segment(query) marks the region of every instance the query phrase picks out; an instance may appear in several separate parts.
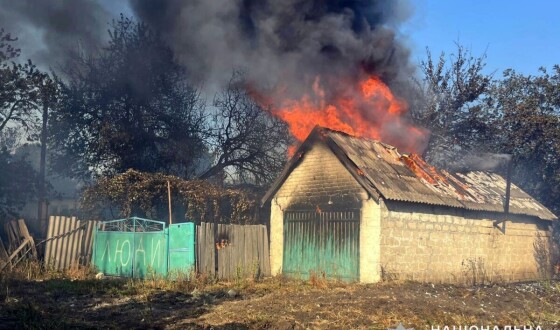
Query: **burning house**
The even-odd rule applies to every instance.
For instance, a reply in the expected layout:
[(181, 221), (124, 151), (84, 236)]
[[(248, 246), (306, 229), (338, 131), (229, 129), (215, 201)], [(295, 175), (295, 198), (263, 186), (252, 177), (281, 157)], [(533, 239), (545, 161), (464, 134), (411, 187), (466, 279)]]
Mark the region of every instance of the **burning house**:
[(341, 132), (317, 126), (294, 153), (292, 158), (263, 199), (263, 203), (271, 203), (270, 234), (271, 269), (273, 273), (309, 276), (311, 272), (324, 273), (328, 276), (368, 283), (378, 281), (384, 277), (439, 282), (463, 282), (477, 276), (496, 281), (513, 281), (538, 278), (542, 265), (538, 250), (550, 235), (550, 228), (555, 215), (512, 183), (506, 206), (506, 179), (496, 174), (478, 171), (453, 174), (433, 167), (414, 154), (408, 155), (399, 153), (396, 148), (369, 138), (360, 138)]

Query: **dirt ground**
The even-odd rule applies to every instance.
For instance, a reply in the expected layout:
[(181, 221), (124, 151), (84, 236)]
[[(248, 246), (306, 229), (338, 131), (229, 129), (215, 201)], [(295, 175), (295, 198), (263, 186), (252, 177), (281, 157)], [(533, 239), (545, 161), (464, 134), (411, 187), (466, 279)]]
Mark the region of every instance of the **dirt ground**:
[(34, 329), (90, 328), (129, 329), (152, 328), (187, 329), (346, 329), (353, 328), (383, 329), (396, 328), (401, 322), (406, 328), (429, 329), (433, 326), (491, 326), (506, 326), (540, 325), (542, 329), (560, 329), (560, 282), (556, 281), (471, 287), (405, 282), (382, 283), (373, 285), (344, 284), (321, 281), (300, 281), (276, 278), (259, 281), (240, 281), (229, 283), (213, 283), (194, 288), (188, 285), (167, 285), (161, 282), (124, 279), (93, 279), (73, 280), (64, 278), (36, 280), (10, 279), (0, 279), (0, 328), (7, 329), (29, 328)]

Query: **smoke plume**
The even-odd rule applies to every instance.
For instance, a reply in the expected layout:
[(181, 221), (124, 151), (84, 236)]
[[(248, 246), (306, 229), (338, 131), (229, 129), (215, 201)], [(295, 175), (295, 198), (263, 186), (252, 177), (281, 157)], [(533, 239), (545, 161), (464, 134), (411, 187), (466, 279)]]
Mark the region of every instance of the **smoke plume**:
[(18, 47), (22, 49), (22, 59), (30, 58), (40, 67), (44, 69), (65, 65), (71, 55), (77, 53), (79, 46), (85, 51), (90, 51), (100, 47), (107, 36), (108, 25), (112, 18), (100, 2), (89, 0), (53, 0), (45, 1), (23, 0), (0, 0), (0, 26), (18, 38)]
[(473, 171), (505, 172), (505, 169), (512, 160), (512, 155), (507, 154), (481, 153), (471, 152), (464, 155), (453, 163), (454, 162), (449, 163), (448, 166), (452, 171), (460, 172)]
[(131, 0), (132, 9), (141, 19), (164, 34), (173, 49), (177, 58), (195, 77), (208, 84), (226, 83), (233, 69), (242, 69), (258, 90), (282, 88), (282, 97), (297, 97), (311, 89), (317, 77), (321, 77), (321, 87), (326, 93), (327, 99), (339, 86), (339, 80), (356, 80), (363, 74), (374, 74), (390, 85), (401, 77), (410, 75), (409, 49), (400, 42), (396, 27), (411, 14), (409, 7), (401, 1), (385, 0), (381, 1), (353, 0), (340, 1), (298, 0), (192, 0), (188, 1), (176, 0), (155, 1), (145, 0)]

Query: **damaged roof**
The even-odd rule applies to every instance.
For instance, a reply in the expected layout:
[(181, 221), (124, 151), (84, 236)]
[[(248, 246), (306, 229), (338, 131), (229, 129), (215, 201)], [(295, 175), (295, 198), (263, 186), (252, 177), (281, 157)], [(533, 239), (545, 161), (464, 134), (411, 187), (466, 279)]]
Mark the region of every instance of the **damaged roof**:
[[(389, 200), (453, 207), (471, 210), (496, 212), (503, 213), (506, 187), (506, 180), (498, 174), (480, 171), (474, 171), (462, 173), (450, 173), (444, 170), (439, 170), (425, 162), (422, 158), (414, 154), (409, 155), (401, 154), (394, 147), (375, 140), (356, 137), (340, 132), (317, 126), (296, 152), (283, 171), (263, 198), (263, 204), (272, 198), (287, 177), (303, 157), (301, 157), (313, 144), (319, 138), (324, 141), (355, 178), (371, 195)], [(534, 216), (544, 220), (553, 220), (558, 218), (540, 203), (515, 185), (511, 183), (509, 213)]]

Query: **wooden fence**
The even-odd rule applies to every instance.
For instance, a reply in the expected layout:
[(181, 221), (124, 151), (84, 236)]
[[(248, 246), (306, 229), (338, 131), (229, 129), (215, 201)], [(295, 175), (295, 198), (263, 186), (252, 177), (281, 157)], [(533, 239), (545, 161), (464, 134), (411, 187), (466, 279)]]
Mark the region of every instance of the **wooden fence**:
[(268, 236), (266, 226), (262, 225), (234, 225), (218, 224), (216, 231), (213, 223), (201, 223), (197, 228), (196, 250), (197, 258), (197, 268), (199, 272), (217, 276), (219, 278), (226, 279), (239, 277), (266, 276), (270, 276), (270, 266)]
[(45, 265), (53, 268), (56, 270), (64, 270), (79, 265), (89, 265), (91, 259), (94, 227), (97, 221), (89, 221), (79, 220), (74, 217), (55, 216), (51, 216), (49, 220), (46, 244), (45, 249)]
[(10, 269), (23, 259), (30, 256), (30, 257), (37, 258), (37, 252), (33, 238), (30, 234), (24, 220), (22, 219), (10, 221), (4, 224), (4, 230), (8, 238), (7, 249), (0, 238), (0, 272), (5, 268)]

